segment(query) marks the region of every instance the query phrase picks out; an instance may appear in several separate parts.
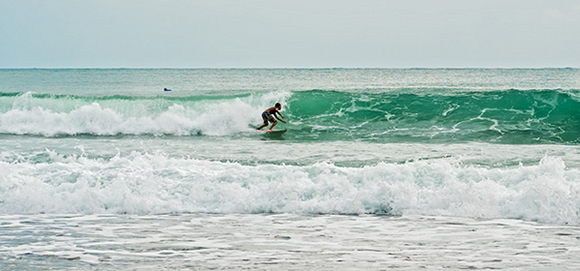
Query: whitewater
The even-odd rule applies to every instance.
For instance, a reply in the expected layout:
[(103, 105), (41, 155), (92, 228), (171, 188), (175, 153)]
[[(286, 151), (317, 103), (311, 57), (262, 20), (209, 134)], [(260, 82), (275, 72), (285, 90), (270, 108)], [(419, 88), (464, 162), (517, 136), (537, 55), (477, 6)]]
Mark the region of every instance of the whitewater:
[[(0, 267), (4, 270), (93, 270), (226, 269), (293, 270), (316, 269), (379, 270), (383, 269), (406, 270), (428, 269), (575, 270), (579, 268), (580, 220), (580, 69), (141, 69), (24, 69), (0, 71)], [(261, 112), (279, 101), (288, 123), (276, 127), (289, 130), (283, 135), (266, 135), (254, 129), (262, 123)]]

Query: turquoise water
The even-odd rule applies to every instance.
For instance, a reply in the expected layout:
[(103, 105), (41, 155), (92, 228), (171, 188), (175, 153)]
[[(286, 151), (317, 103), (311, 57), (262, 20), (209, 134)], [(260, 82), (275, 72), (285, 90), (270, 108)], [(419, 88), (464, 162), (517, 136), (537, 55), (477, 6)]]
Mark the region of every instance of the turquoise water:
[[(205, 136), (209, 135), (247, 137), (248, 127), (260, 124), (259, 115), (262, 109), (277, 101), (284, 103), (284, 111), (292, 121), (285, 127), (293, 131), (285, 136), (286, 140), (313, 142), (350, 140), (386, 143), (416, 142), (435, 143), (458, 142), (482, 142), (512, 144), (576, 144), (580, 135), (578, 71), (572, 69), (548, 70), (81, 70), (26, 70), (2, 71), (3, 91), (0, 95), (0, 107), (3, 123), (0, 132), (7, 134), (53, 136), (103, 135), (148, 135)], [(173, 88), (172, 92), (160, 92), (165, 87)]]
[[(247, 269), (270, 270), (444, 270), (488, 269), (511, 270), (578, 270), (580, 237), (580, 125), (580, 69), (333, 69), (131, 70), (0, 70), (0, 270), (236, 270)], [(289, 130), (281, 136), (268, 136), (254, 129), (261, 124), (261, 112), (279, 101), (288, 124), (279, 123), (276, 128)]]
[[(580, 223), (580, 182), (578, 141), (580, 134), (580, 71), (576, 69), (378, 69), (171, 70), (0, 70), (0, 161), (4, 174), (0, 179), (0, 213), (72, 213), (91, 214), (108, 213), (151, 214), (173, 212), (244, 213), (411, 214), (523, 219), (559, 223)], [(260, 112), (278, 102), (283, 103), (282, 113), (289, 123), (276, 126), (289, 131), (280, 136), (265, 136), (253, 129), (261, 123)]]
[[(211, 135), (245, 137), (249, 136), (247, 127), (256, 126), (261, 122), (256, 117), (262, 107), (267, 106), (267, 99), (284, 101), (284, 112), (292, 121), (284, 127), (293, 131), (283, 137), (288, 140), (309, 142), (354, 140), (387, 143), (417, 142), (434, 143), (459, 142), (482, 142), (512, 144), (576, 144), (580, 135), (580, 104), (575, 90), (537, 90), (459, 91), (447, 89), (428, 90), (392, 90), (380, 92), (319, 90), (297, 91), (284, 91), (276, 94), (263, 92), (221, 95), (174, 96), (170, 95), (148, 96), (84, 96), (65, 94), (5, 93), (0, 95), (3, 124), (0, 131), (5, 134), (53, 136), (104, 135), (143, 135), (206, 136)], [(245, 115), (237, 116), (234, 111), (242, 110)]]

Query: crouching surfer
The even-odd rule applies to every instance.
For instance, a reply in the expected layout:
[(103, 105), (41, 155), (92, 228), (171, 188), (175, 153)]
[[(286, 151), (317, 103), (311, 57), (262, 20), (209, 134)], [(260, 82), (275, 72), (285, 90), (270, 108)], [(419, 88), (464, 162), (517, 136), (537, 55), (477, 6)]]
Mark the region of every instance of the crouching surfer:
[(278, 115), (282, 118), (286, 118), (280, 114), (279, 110), (281, 110), (281, 106), (280, 103), (276, 103), (275, 106), (267, 109), (261, 115), (264, 122), (262, 126), (258, 127), (257, 130), (259, 130), (267, 126), (269, 122), (273, 124), (272, 125), (269, 130), (272, 130), (274, 126), (278, 123), (276, 120), (277, 119), (285, 124), (286, 122), (279, 118)]

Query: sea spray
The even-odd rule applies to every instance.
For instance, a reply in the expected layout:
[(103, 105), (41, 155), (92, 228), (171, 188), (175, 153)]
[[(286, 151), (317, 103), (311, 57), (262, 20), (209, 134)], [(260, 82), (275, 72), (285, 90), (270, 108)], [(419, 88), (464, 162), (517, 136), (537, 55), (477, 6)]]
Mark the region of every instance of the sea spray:
[(263, 109), (279, 101), (283, 102), (287, 94), (283, 93), (268, 93), (256, 97), (252, 95), (245, 97), (229, 96), (220, 98), (212, 97), (199, 97), (194, 99), (187, 97), (180, 99), (168, 99), (164, 97), (139, 98), (121, 97), (82, 97), (67, 95), (35, 95), (30, 92), (19, 96), (12, 96), (8, 99), (4, 99), (4, 108), (11, 108), (0, 113), (0, 133), (23, 135), (40, 135), (50, 137), (58, 136), (91, 135), (103, 136), (120, 135), (175, 135), (180, 136), (203, 135), (222, 136), (248, 131), (248, 125), (261, 122), (260, 114)]

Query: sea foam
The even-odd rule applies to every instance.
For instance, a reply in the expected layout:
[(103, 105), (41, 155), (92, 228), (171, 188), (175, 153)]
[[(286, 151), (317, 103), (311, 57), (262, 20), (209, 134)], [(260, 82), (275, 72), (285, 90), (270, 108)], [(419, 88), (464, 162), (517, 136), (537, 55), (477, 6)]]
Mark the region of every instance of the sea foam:
[(50, 161), (41, 163), (0, 161), (0, 214), (34, 213), (75, 213), (94, 214), (109, 213), (150, 214), (179, 212), (223, 213), (373, 214), (390, 215), (437, 215), (482, 218), (513, 218), (554, 223), (580, 224), (580, 171), (567, 168), (560, 158), (546, 157), (536, 165), (505, 168), (492, 168), (463, 165), (458, 161), (442, 160), (408, 162), (403, 164), (381, 163), (360, 168), (340, 167), (326, 162), (305, 166), (264, 164), (244, 165), (238, 163), (201, 160), (189, 158), (173, 158), (166, 155), (135, 152), (125, 155), (119, 154), (111, 159), (95, 158), (74, 155), (66, 157), (49, 150)]
[(0, 112), (0, 133), (22, 135), (40, 135), (48, 137), (61, 136), (71, 136), (85, 134), (101, 136), (120, 135), (174, 135), (178, 136), (201, 135), (220, 136), (229, 135), (250, 130), (247, 126), (262, 123), (260, 115), (263, 110), (277, 102), (283, 102), (289, 93), (281, 93), (268, 93), (263, 95), (243, 97), (230, 97), (222, 99), (208, 99), (196, 101), (178, 101), (162, 98), (147, 98), (128, 101), (119, 98), (113, 99), (100, 98), (95, 101), (88, 100), (81, 97), (67, 96), (63, 97), (51, 96), (38, 98), (29, 93), (16, 97), (10, 97), (3, 103), (11, 103), (11, 108), (4, 112)]

